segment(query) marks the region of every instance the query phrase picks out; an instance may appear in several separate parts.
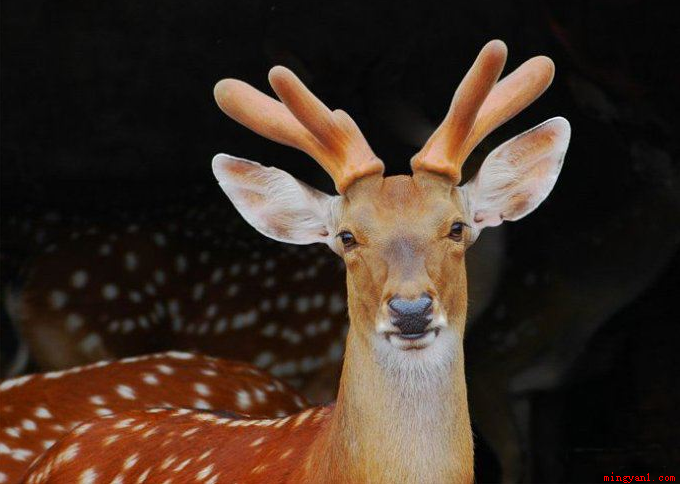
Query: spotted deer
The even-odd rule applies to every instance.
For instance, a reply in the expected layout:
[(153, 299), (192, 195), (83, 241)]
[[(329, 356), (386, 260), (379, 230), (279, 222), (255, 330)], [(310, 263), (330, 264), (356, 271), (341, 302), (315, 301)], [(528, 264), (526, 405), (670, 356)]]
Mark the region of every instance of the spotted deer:
[[(285, 384), (249, 364), (233, 362), (195, 354), (179, 352), (167, 352), (109, 362), (103, 361), (90, 365), (56, 372), (28, 375), (0, 382), (0, 483), (17, 483), (31, 463), (74, 427), (93, 418), (131, 410), (154, 407), (222, 410), (257, 417), (283, 417), (309, 406), (306, 401)], [(178, 439), (189, 435), (178, 434)], [(117, 439), (111, 435), (110, 443)]]
[[(234, 419), (197, 411), (153, 409), (105, 417), (73, 431), (50, 450), (31, 468), (25, 482), (122, 482), (131, 478), (151, 483), (193, 479), (202, 482), (473, 482), (473, 441), (468, 410), (462, 346), (466, 315), (467, 291), (464, 253), (484, 228), (519, 219), (534, 210), (548, 196), (559, 174), (570, 136), (570, 126), (564, 118), (553, 118), (493, 149), (472, 181), (458, 188), (462, 164), (480, 140), (535, 100), (550, 85), (555, 67), (546, 57), (535, 57), (498, 82), (508, 52), (501, 41), (492, 41), (484, 47), (457, 90), (445, 119), (412, 162), (413, 176), (383, 177), (384, 167), (349, 116), (341, 110), (331, 111), (288, 70), (279, 66), (270, 70), (269, 82), (282, 103), (233, 78), (221, 81), (214, 90), (219, 106), (230, 117), (267, 138), (303, 150), (330, 174), (340, 195), (332, 197), (301, 183), (282, 171), (228, 155), (216, 155), (212, 168), (223, 190), (246, 220), (260, 232), (276, 240), (297, 244), (326, 243), (346, 264), (350, 323), (337, 401), (334, 405), (312, 408), (282, 419)], [(157, 451), (168, 433), (195, 429), (196, 433), (166, 451)], [(77, 457), (106, 453), (106, 459), (85, 462)], [(105, 439), (114, 434), (121, 436), (104, 450)], [(140, 434), (154, 430), (147, 439)]]
[[(38, 367), (46, 369), (60, 369), (104, 359), (117, 358), (173, 349), (199, 352), (251, 362), (275, 375), (303, 384), (327, 370), (337, 368), (342, 354), (342, 338), (346, 317), (346, 298), (343, 289), (332, 279), (318, 277), (321, 273), (342, 274), (338, 263), (318, 247), (303, 251), (293, 250), (280, 251), (258, 241), (254, 245), (221, 233), (222, 247), (202, 237), (198, 251), (191, 237), (163, 226), (124, 224), (117, 230), (111, 228), (94, 234), (81, 234), (78, 240), (62, 244), (53, 252), (43, 253), (31, 263), (24, 288), (8, 299), (20, 333)], [(64, 259), (71, 260), (69, 271), (64, 271)]]

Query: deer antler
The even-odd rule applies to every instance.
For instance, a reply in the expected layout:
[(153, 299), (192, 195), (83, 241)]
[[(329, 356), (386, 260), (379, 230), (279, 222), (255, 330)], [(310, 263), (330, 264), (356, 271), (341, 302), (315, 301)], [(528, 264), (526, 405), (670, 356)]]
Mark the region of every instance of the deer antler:
[(455, 92), (450, 108), (444, 120), (422, 148), (412, 159), (411, 164), (414, 171), (424, 171), (438, 173), (451, 179), (455, 185), (460, 182), (461, 174), (461, 167), (474, 148), (492, 131), (516, 115), (542, 94), (551, 83), (554, 75), (554, 63), (548, 58), (543, 56), (533, 57), (499, 82), (497, 81), (503, 69), (507, 55), (507, 48), (501, 40), (493, 40), (485, 45), (472, 66)]
[(338, 192), (342, 194), (354, 181), (372, 174), (382, 174), (385, 165), (375, 155), (357, 126), (347, 113), (341, 110), (332, 111), (313, 95), (291, 71), (281, 66), (270, 69), (269, 78), (270, 84), (283, 103), (264, 94), (246, 83), (233, 79), (222, 80), (215, 86), (214, 93), (217, 103), (226, 114), (241, 124), (263, 136), (279, 143), (297, 148), (314, 158), (330, 175), (334, 181)]

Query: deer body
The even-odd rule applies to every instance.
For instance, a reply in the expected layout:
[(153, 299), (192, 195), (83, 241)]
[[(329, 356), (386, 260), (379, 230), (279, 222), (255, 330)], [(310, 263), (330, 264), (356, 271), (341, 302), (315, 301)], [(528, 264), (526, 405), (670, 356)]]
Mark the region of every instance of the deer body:
[[(552, 80), (553, 64), (545, 58), (534, 58), (497, 83), (507, 55), (504, 43), (495, 40), (485, 46), (456, 92), (446, 119), (412, 161), (413, 176), (382, 177), (384, 167), (347, 113), (329, 110), (287, 68), (275, 67), (270, 73), (270, 83), (283, 104), (236, 80), (221, 81), (214, 90), (219, 106), (231, 117), (268, 138), (301, 149), (317, 160), (333, 179), (340, 196), (330, 196), (301, 183), (284, 172), (233, 156), (219, 155), (213, 159), (213, 171), (225, 193), (252, 227), (276, 240), (300, 244), (325, 243), (346, 263), (350, 326), (336, 407), (310, 410), (284, 420), (248, 421), (159, 410), (112, 417), (75, 430), (33, 467), (27, 482), (82, 480), (92, 482), (99, 475), (115, 479), (139, 463), (139, 481), (164, 482), (168, 474), (162, 460), (174, 458), (174, 451), (156, 453), (161, 438), (170, 439), (173, 428), (195, 422), (197, 445), (183, 445), (189, 454), (173, 471), (209, 482), (473, 482), (473, 448), (467, 401), (462, 344), (467, 312), (466, 250), (484, 228), (524, 217), (539, 205), (552, 189), (560, 170), (571, 130), (565, 119), (557, 117), (504, 143), (487, 157), (476, 177), (459, 188), (461, 165), (480, 140), (539, 96)], [(95, 449), (125, 421), (161, 429), (146, 438), (127, 432), (113, 458), (85, 469), (81, 463), (69, 464), (60, 456), (71, 448)], [(147, 439), (140, 453), (128, 450)]]
[(30, 375), (0, 382), (0, 482), (17, 482), (32, 462), (75, 427), (96, 417), (137, 409), (163, 407), (217, 409), (246, 414), (255, 417), (273, 417), (291, 414), (307, 405), (306, 401), (287, 386), (250, 365), (180, 352), (168, 352), (110, 362), (103, 361), (91, 365), (58, 372)]
[[(37, 363), (44, 369), (62, 369), (104, 359), (119, 358), (167, 350), (194, 351), (253, 363), (274, 375), (304, 384), (328, 371), (336, 381), (342, 354), (343, 328), (346, 323), (346, 298), (344, 289), (331, 278), (318, 278), (319, 273), (341, 274), (339, 262), (319, 246), (302, 251), (292, 245), (288, 251), (273, 250), (271, 245), (249, 239), (238, 241), (230, 234), (221, 248), (211, 248), (212, 242), (192, 251), (196, 241), (163, 227), (149, 227), (145, 233), (128, 233), (129, 227), (121, 226), (119, 239), (111, 241), (108, 234), (86, 235), (38, 258), (25, 286), (16, 299), (17, 324)], [(83, 259), (80, 253), (88, 256), (70, 271), (64, 271), (63, 259)]]

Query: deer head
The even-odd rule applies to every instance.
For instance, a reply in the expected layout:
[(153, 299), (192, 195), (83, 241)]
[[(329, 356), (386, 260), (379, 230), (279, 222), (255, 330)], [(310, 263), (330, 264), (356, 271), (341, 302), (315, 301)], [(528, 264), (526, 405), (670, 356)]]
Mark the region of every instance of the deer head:
[(555, 67), (547, 57), (534, 57), (498, 83), (506, 58), (506, 47), (500, 40), (487, 43), (457, 90), (445, 119), (412, 161), (413, 176), (382, 177), (384, 168), (351, 118), (342, 110), (331, 111), (305, 87), (293, 73), (279, 65), (270, 71), (269, 81), (281, 103), (240, 81), (229, 79), (219, 82), (214, 90), (217, 101), (224, 113), (265, 137), (302, 150), (315, 159), (333, 177), (339, 195), (332, 196), (309, 187), (280, 170), (224, 154), (214, 157), (213, 170), (222, 188), (246, 220), (261, 233), (277, 240), (296, 244), (325, 243), (345, 260), (352, 332), (367, 346), (383, 355), (407, 360), (450, 354), (452, 338), (462, 338), (467, 306), (467, 295), (464, 253), (485, 227), (498, 225), (505, 220), (518, 220), (534, 210), (547, 196), (557, 180), (570, 137), (570, 126), (564, 118), (553, 118), (501, 145), (489, 154), (475, 178), (460, 187), (461, 168), (468, 155), (485, 136), (527, 106), (550, 85)]

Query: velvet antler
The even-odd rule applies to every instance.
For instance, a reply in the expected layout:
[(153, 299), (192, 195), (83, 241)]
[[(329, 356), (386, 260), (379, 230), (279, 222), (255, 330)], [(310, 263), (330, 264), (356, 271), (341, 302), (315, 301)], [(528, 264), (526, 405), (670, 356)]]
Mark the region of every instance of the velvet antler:
[(446, 176), (456, 185), (460, 182), (462, 165), (475, 147), (492, 131), (516, 115), (542, 94), (551, 83), (554, 75), (554, 64), (549, 58), (541, 56), (535, 57), (527, 61), (509, 75), (497, 82), (506, 61), (507, 49), (501, 40), (493, 40), (485, 45), (470, 69), (455, 92), (450, 108), (444, 120), (428, 140), (422, 149), (412, 159), (411, 164), (414, 171), (432, 172)]
[(214, 94), (220, 108), (233, 119), (261, 135), (277, 142), (300, 149), (316, 160), (330, 175), (334, 181), (338, 192), (342, 194), (354, 181), (372, 174), (382, 174), (385, 165), (375, 155), (357, 126), (347, 113), (341, 110), (332, 111), (313, 95), (291, 71), (281, 66), (270, 69), (269, 82), (282, 103), (262, 93), (244, 82), (232, 79), (221, 80), (215, 87)]

